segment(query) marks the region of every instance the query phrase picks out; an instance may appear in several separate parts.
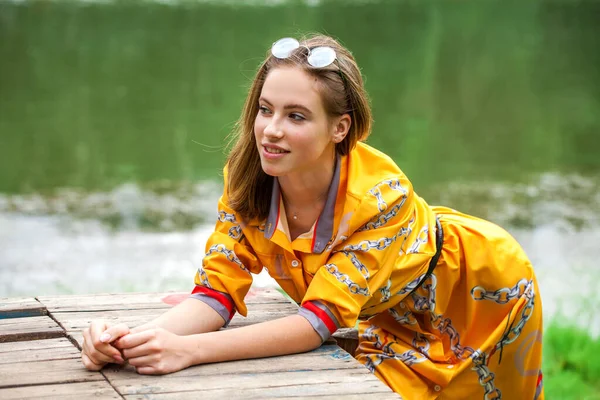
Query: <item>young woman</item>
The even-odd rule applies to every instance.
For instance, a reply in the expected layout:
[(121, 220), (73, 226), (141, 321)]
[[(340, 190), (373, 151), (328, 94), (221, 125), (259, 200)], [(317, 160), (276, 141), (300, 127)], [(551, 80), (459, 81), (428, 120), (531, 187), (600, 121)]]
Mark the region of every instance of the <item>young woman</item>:
[[(507, 399), (543, 399), (541, 367), (542, 312), (538, 286), (531, 263), (517, 242), (499, 226), (445, 207), (431, 207), (413, 191), (410, 181), (389, 157), (364, 143), (371, 130), (371, 113), (359, 68), (350, 52), (332, 38), (316, 35), (301, 42), (288, 38), (276, 42), (257, 72), (237, 127), (237, 139), (225, 166), (225, 189), (218, 206), (218, 223), (206, 246), (207, 253), (196, 276), (192, 296), (147, 325), (131, 329), (122, 324), (111, 326), (97, 320), (84, 332), (83, 361), (87, 369), (97, 370), (107, 363), (126, 360), (142, 374), (163, 374), (204, 363), (296, 353), (314, 349), (339, 328), (359, 326), (359, 344), (355, 357), (398, 393), (408, 399), (458, 398)], [(238, 329), (218, 331), (228, 323), (236, 311), (246, 316), (244, 298), (252, 283), (251, 274), (260, 272), (263, 267), (300, 306), (298, 314)]]

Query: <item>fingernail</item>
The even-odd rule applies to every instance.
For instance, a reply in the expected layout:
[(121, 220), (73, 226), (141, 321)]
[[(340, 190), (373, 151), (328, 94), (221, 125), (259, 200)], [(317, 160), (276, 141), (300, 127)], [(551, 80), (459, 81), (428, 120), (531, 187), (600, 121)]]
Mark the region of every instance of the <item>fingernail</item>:
[(103, 333), (100, 337), (100, 341), (104, 343), (106, 343), (110, 341), (111, 337), (111, 335), (107, 333)]
[(122, 357), (118, 355), (116, 355), (112, 357), (119, 363), (122, 364), (124, 361)]

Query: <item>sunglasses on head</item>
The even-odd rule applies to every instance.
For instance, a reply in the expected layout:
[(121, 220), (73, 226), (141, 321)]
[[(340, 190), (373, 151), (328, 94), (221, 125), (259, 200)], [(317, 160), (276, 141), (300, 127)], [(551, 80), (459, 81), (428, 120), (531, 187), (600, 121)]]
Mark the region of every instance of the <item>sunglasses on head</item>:
[[(337, 56), (335, 51), (333, 48), (326, 46), (320, 46), (311, 49), (305, 46), (308, 51), (307, 61), (312, 67), (319, 68), (323, 68), (329, 66), (336, 60)], [(301, 47), (300, 43), (296, 39), (287, 37), (277, 40), (272, 46), (271, 52), (274, 57), (281, 59), (289, 58), (293, 51)]]

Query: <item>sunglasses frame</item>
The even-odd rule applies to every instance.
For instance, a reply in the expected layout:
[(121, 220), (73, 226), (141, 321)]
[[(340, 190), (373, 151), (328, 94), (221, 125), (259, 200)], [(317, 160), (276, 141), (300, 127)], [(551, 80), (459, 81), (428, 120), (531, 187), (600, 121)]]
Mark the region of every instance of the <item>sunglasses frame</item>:
[(307, 60), (308, 64), (315, 68), (324, 68), (334, 63), (337, 59), (337, 55), (334, 49), (328, 46), (319, 46), (311, 49), (306, 46), (301, 46), (297, 39), (288, 37), (284, 37), (273, 43), (271, 50), (271, 54), (278, 59), (284, 59), (290, 57), (293, 51), (301, 47), (305, 47), (308, 51)]

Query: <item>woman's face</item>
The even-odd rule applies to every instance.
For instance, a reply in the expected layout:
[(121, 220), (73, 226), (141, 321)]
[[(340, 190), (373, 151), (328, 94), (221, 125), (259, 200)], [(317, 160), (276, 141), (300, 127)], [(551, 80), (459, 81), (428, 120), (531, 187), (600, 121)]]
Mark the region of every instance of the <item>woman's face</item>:
[(269, 72), (262, 89), (259, 101), (259, 109), (254, 125), (254, 131), (263, 170), (269, 175), (281, 177), (293, 173), (307, 173), (323, 171), (334, 160), (335, 141), (340, 139), (336, 132), (336, 121), (332, 121), (326, 113), (319, 93), (317, 80), (299, 68), (298, 67), (277, 68)]

